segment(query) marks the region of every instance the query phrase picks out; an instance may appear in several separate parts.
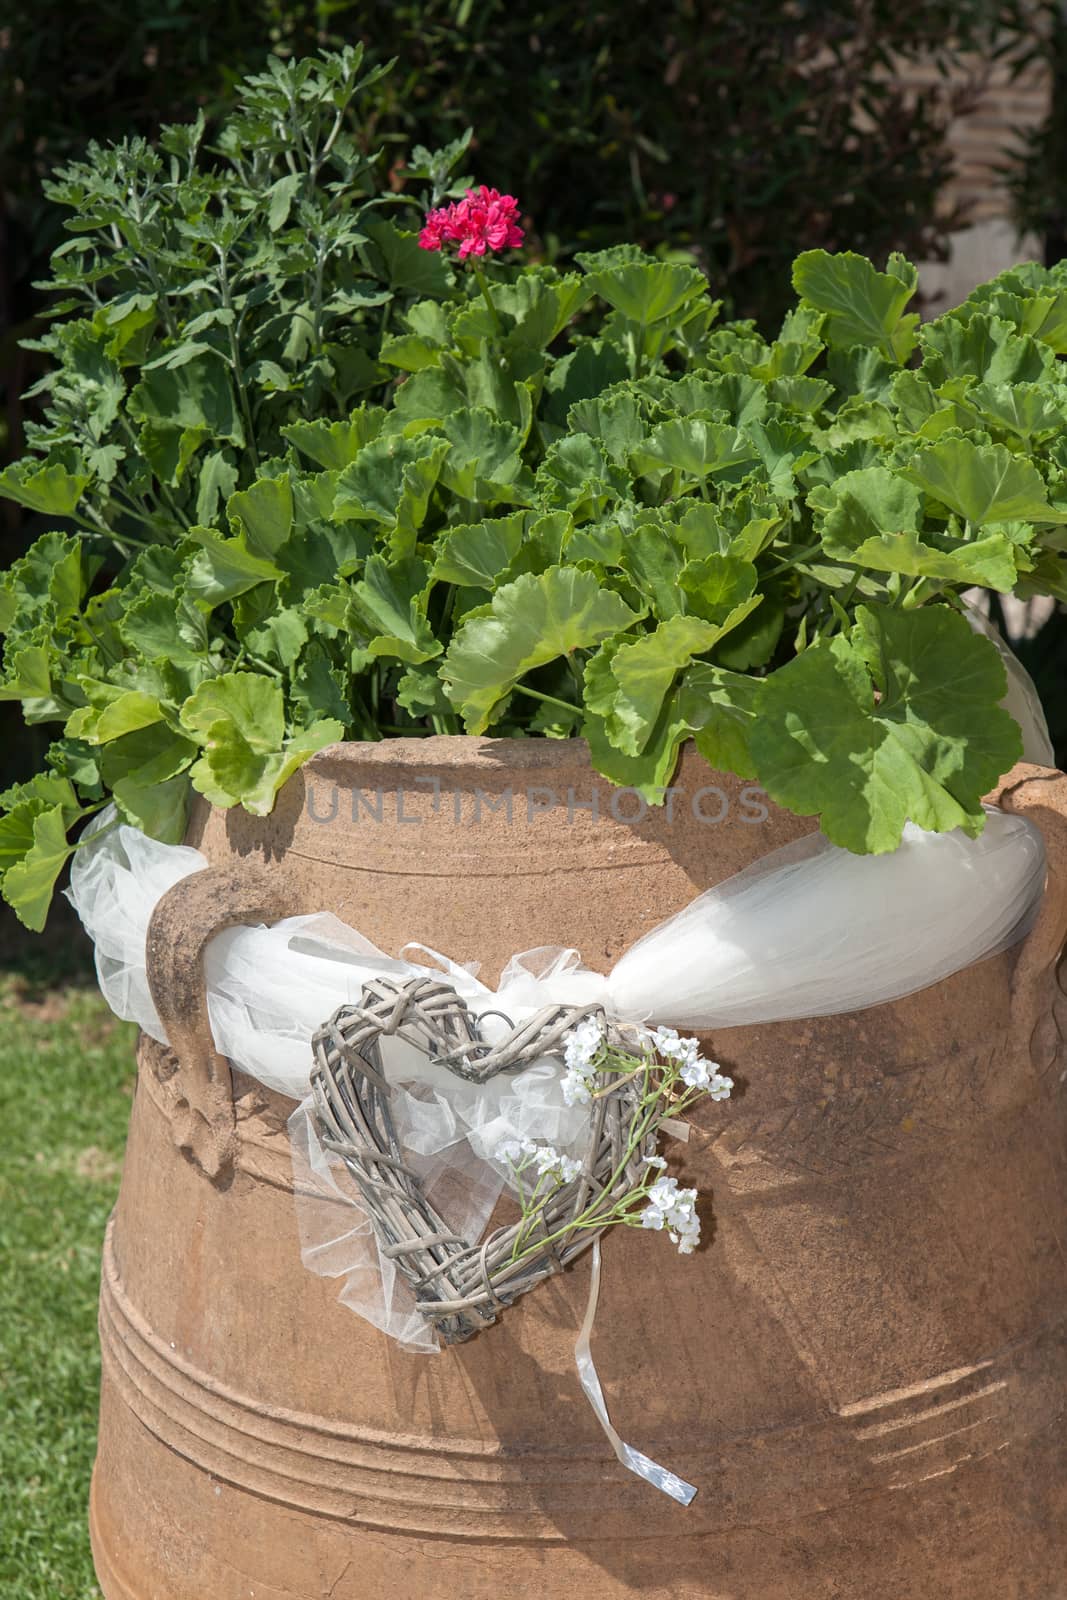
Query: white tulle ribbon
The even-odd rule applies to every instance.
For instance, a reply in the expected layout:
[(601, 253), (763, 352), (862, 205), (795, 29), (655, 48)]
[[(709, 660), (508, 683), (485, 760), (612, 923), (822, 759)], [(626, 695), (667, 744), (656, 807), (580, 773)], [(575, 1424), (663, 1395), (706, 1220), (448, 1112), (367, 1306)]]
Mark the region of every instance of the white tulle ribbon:
[[(964, 601), (963, 612), (973, 631), (982, 635), (994, 644), (1007, 673), (1007, 691), (1000, 704), (1017, 722), (1022, 736), (1022, 759), (1026, 762), (1049, 768), (1056, 768), (1056, 758), (1045, 715), (1034, 681), (1003, 638), (999, 630), (978, 606)], [(982, 591), (970, 591), (977, 596)]]
[(609, 1441), (618, 1460), (633, 1473), (684, 1506), (689, 1506), (698, 1491), (696, 1487), (654, 1461), (623, 1440), (611, 1423), (598, 1374), (591, 1354), (591, 1338), (598, 1300), (602, 1266), (600, 1242), (597, 1238), (592, 1249), (592, 1277), (586, 1311), (575, 1347), (576, 1366), (582, 1388)]
[[(515, 1023), (551, 1003), (600, 1006), (616, 1018), (665, 1023), (697, 1031), (851, 1011), (898, 999), (1013, 945), (1030, 929), (1039, 905), (1046, 871), (1041, 833), (1024, 819), (990, 808), (982, 836), (933, 835), (908, 825), (898, 851), (883, 857), (857, 857), (814, 835), (775, 851), (694, 901), (636, 943), (606, 976), (584, 967), (577, 951), (542, 947), (512, 957), (495, 991), (479, 981), (473, 969), (415, 944), (394, 959), (330, 913), (284, 919), (270, 928), (232, 927), (211, 940), (205, 959), (208, 1013), (216, 1046), (240, 1071), (299, 1103), (289, 1121), (302, 1260), (316, 1274), (344, 1278), (340, 1300), (410, 1350), (435, 1351), (437, 1340), (391, 1260), (381, 1254), (368, 1217), (343, 1164), (322, 1149), (310, 1109), (311, 1038), (340, 1005), (359, 1002), (364, 982), (378, 974), (403, 980), (443, 969), (473, 1013), (503, 1012)], [(506, 1180), (491, 1154), (506, 1139), (538, 1138), (575, 1157), (583, 1154), (587, 1113), (562, 1099), (560, 1062), (550, 1058), (477, 1086), (458, 1079), (398, 1039), (382, 1041), (398, 1130), (428, 1197), (462, 1237), (480, 1239)], [(75, 855), (69, 895), (95, 944), (100, 987), (113, 1010), (166, 1043), (147, 983), (144, 941), (157, 900), (180, 879), (209, 865), (195, 849), (160, 844), (125, 826), (105, 830), (106, 812), (95, 835)], [(696, 1490), (622, 1441), (611, 1424), (589, 1345), (601, 1264), (596, 1244), (590, 1301), (575, 1352), (581, 1384), (620, 1461), (654, 1486), (686, 1505)], [(507, 1025), (487, 1016), (485, 1032)]]

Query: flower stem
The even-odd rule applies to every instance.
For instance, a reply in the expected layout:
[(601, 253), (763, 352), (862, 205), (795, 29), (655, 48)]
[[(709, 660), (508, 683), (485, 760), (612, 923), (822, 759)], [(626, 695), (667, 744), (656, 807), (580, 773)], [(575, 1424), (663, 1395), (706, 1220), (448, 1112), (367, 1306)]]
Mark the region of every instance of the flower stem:
[(550, 695), (521, 684), (515, 684), (513, 691), (535, 698), (543, 702), (560, 708), (573, 715), (581, 709), (573, 703), (564, 701), (560, 698)]
[(503, 325), (498, 311), (493, 301), (484, 270), (472, 259), (472, 268), (484, 299), (487, 305), (498, 337), (503, 337)]

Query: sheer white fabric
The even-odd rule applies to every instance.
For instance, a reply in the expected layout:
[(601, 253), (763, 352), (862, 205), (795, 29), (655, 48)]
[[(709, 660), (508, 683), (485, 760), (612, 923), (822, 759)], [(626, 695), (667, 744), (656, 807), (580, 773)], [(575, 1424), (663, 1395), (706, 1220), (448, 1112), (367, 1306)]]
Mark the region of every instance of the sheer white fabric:
[(167, 1041), (146, 981), (145, 945), (149, 921), (159, 899), (180, 880), (208, 865), (201, 853), (189, 847), (163, 845), (129, 826), (114, 828), (115, 808), (109, 807), (89, 824), (74, 856), (71, 869), (71, 887), (67, 893), (94, 945), (96, 973), (102, 994), (115, 1015), (137, 1023), (143, 1031), (162, 1044)]
[[(392, 959), (329, 913), (285, 919), (270, 928), (232, 927), (210, 942), (205, 963), (209, 1015), (216, 1046), (242, 1072), (299, 1103), (290, 1124), (304, 1262), (319, 1275), (344, 1278), (343, 1302), (410, 1348), (430, 1350), (436, 1345), (392, 1263), (380, 1256), (367, 1217), (343, 1165), (322, 1151), (309, 1114), (312, 1033), (341, 1005), (358, 1001), (364, 982), (379, 973), (398, 979), (444, 969), (475, 1014), (500, 1010), (514, 1022), (553, 1002), (600, 1005), (616, 1017), (666, 1023), (694, 1031), (850, 1011), (904, 997), (1023, 938), (1037, 913), (1045, 877), (1043, 838), (1027, 820), (991, 809), (982, 836), (933, 835), (909, 825), (898, 851), (881, 857), (857, 857), (815, 835), (776, 851), (694, 901), (635, 944), (606, 976), (588, 970), (575, 950), (537, 949), (513, 956), (494, 992), (469, 969), (418, 945)], [(399, 1040), (388, 1040), (384, 1060), (396, 1090), (397, 1121), (433, 1202), (464, 1237), (479, 1238), (506, 1180), (491, 1154), (505, 1138), (537, 1138), (575, 1156), (582, 1150), (586, 1114), (562, 1101), (560, 1064), (550, 1058), (479, 1087), (467, 1084)], [(96, 945), (101, 987), (113, 1010), (163, 1040), (145, 974), (145, 935), (154, 902), (179, 879), (208, 865), (197, 850), (160, 844), (125, 826), (99, 831), (74, 857), (70, 897)], [(507, 1026), (500, 1017), (485, 1018), (486, 1036)]]
[(964, 601), (964, 612), (973, 630), (989, 639), (997, 649), (1007, 672), (1008, 690), (1000, 705), (1011, 714), (1019, 725), (1023, 741), (1023, 760), (1041, 766), (1056, 767), (1055, 754), (1039, 695), (1033, 680), (996, 627), (980, 608)]
[(958, 831), (937, 836), (907, 823), (899, 849), (882, 856), (857, 856), (829, 845), (820, 834), (779, 849), (697, 899), (625, 952), (609, 977), (611, 1009), (697, 1031), (851, 1011), (898, 999), (1015, 943), (1031, 927), (1045, 879), (1045, 854), (1040, 832), (1024, 819), (989, 809), (985, 831), (973, 841)]

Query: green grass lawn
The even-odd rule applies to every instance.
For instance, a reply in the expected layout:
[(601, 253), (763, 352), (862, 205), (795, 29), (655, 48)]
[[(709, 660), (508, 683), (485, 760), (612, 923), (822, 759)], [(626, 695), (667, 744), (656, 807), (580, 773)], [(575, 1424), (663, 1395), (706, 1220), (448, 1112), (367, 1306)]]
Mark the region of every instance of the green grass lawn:
[(0, 1595), (6, 1600), (95, 1600), (99, 1596), (89, 1551), (86, 1506), (95, 1443), (99, 1374), (96, 1313), (102, 1235), (117, 1189), (134, 1073), (134, 1028), (115, 1021), (84, 971), (84, 957), (75, 949), (66, 960), (67, 975), (56, 981), (54, 958), (50, 968), (0, 977)]

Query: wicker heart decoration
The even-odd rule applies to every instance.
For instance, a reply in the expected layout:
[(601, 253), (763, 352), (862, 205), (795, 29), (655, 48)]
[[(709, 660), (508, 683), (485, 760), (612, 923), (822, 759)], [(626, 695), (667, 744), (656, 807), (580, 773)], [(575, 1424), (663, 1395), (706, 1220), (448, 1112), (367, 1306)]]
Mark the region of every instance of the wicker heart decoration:
[[(583, 1227), (545, 1246), (544, 1253), (512, 1259), (521, 1224), (498, 1228), (477, 1244), (457, 1236), (428, 1200), (399, 1140), (391, 1106), (391, 1087), (382, 1067), (380, 1039), (396, 1034), (467, 1081), (483, 1083), (500, 1072), (517, 1072), (543, 1056), (559, 1053), (562, 1037), (579, 1019), (602, 1011), (551, 1005), (524, 1021), (492, 1045), (480, 1036), (479, 1023), (450, 985), (434, 978), (416, 978), (400, 984), (384, 978), (365, 984), (359, 1005), (341, 1007), (313, 1038), (315, 1064), (311, 1076), (316, 1118), (323, 1147), (341, 1157), (357, 1184), (383, 1253), (394, 1260), (413, 1291), (418, 1307), (447, 1343), (459, 1343), (495, 1321), (501, 1310), (590, 1247), (603, 1228)], [(644, 1156), (655, 1153), (654, 1133), (626, 1160), (627, 1140), (637, 1102), (633, 1081), (598, 1073), (583, 1172), (556, 1190), (543, 1212), (546, 1239), (585, 1212), (594, 1199), (614, 1192), (620, 1199), (641, 1180)]]

